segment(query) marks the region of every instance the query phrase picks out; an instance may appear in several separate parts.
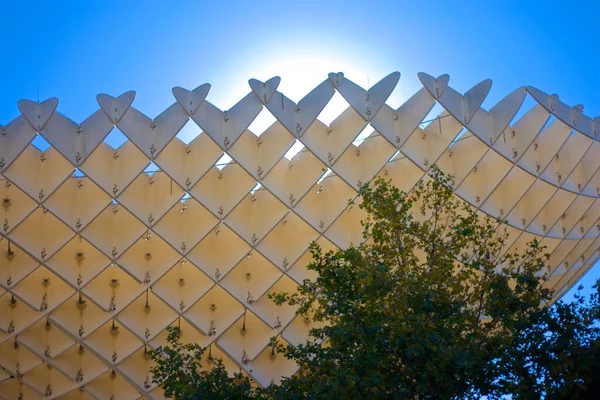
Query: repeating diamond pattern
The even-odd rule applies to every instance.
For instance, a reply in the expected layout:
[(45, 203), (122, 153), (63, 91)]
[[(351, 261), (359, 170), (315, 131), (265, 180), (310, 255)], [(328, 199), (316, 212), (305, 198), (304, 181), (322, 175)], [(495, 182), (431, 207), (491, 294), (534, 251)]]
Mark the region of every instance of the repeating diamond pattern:
[[(302, 280), (315, 276), (305, 268), (310, 259), (308, 244), (315, 239), (327, 250), (362, 242), (358, 187), (380, 175), (404, 190), (410, 190), (434, 163), (455, 176), (456, 195), (486, 214), (507, 218), (513, 250), (536, 238), (549, 248), (552, 273), (546, 284), (560, 296), (596, 262), (600, 245), (600, 145), (595, 136), (600, 132), (600, 120), (584, 116), (582, 106), (571, 107), (532, 87), (519, 88), (489, 110), (480, 108), (492, 85), (488, 79), (461, 95), (449, 86), (449, 76), (418, 75), (424, 87), (396, 110), (385, 103), (401, 77), (396, 71), (366, 91), (339, 73), (331, 75), (296, 104), (277, 89), (281, 79), (248, 82), (252, 91), (229, 110), (220, 110), (207, 100), (210, 84), (191, 90), (173, 88), (176, 101), (153, 120), (134, 107), (134, 91), (117, 96), (97, 95), (100, 109), (80, 124), (57, 112), (58, 100), (53, 98), (40, 103), (24, 100), (17, 103), (22, 115), (0, 128), (0, 169), (3, 224), (0, 248), (0, 399), (113, 399), (162, 398), (160, 389), (151, 383), (149, 350), (166, 342), (166, 327), (176, 325), (182, 328), (183, 340), (209, 346), (211, 356), (223, 357), (230, 370), (242, 369), (263, 386), (295, 372), (295, 365), (267, 348), (271, 336), (296, 345), (306, 338), (313, 322), (296, 316), (292, 306), (276, 307), (268, 298), (268, 293), (293, 291)], [(317, 119), (337, 91), (350, 106), (328, 125)], [(247, 129), (264, 108), (277, 119), (259, 136)], [(200, 135), (187, 144), (176, 136), (186, 124), (197, 125)], [(105, 139), (115, 129), (129, 139), (114, 150)], [(51, 146), (41, 151), (31, 143), (40, 134)], [(437, 103), (443, 110), (435, 119), (423, 122)], [(537, 102), (533, 109), (521, 109), (526, 94)], [(234, 160), (225, 165), (217, 161), (225, 154)], [(303, 148), (288, 159), (290, 148)]]

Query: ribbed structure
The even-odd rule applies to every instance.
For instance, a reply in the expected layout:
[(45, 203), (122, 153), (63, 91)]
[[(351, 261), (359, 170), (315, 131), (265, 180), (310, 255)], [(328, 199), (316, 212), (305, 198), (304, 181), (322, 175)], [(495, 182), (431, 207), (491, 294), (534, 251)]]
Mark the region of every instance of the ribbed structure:
[[(266, 297), (269, 292), (290, 292), (308, 276), (308, 244), (316, 239), (326, 250), (361, 242), (362, 211), (347, 200), (358, 204), (357, 188), (377, 176), (385, 176), (403, 190), (410, 190), (434, 163), (455, 177), (457, 195), (484, 213), (508, 219), (511, 236), (507, 249), (519, 249), (535, 237), (549, 249), (552, 274), (547, 283), (560, 296), (597, 261), (599, 245), (600, 145), (596, 139), (600, 121), (583, 115), (583, 106), (570, 107), (532, 87), (517, 89), (488, 111), (480, 107), (492, 85), (487, 79), (461, 95), (448, 86), (449, 76), (418, 75), (424, 87), (396, 110), (385, 104), (401, 75), (391, 74), (366, 91), (338, 73), (331, 75), (297, 104), (278, 91), (279, 77), (264, 83), (250, 79), (251, 92), (228, 111), (221, 111), (205, 99), (211, 86), (206, 84), (192, 91), (174, 87), (175, 103), (153, 120), (134, 108), (134, 91), (115, 97), (104, 94), (97, 96), (100, 109), (80, 124), (57, 112), (57, 98), (38, 103), (24, 99), (18, 103), (22, 115), (0, 129), (1, 196), (3, 219), (0, 262), (0, 398), (111, 399), (162, 398), (161, 391), (152, 384), (146, 351), (166, 342), (166, 326), (180, 325), (184, 339), (209, 347), (212, 356), (224, 358), (230, 370), (241, 368), (264, 386), (294, 372), (296, 366), (278, 355), (272, 357), (268, 342), (272, 335), (294, 344), (304, 340), (313, 323), (297, 317), (291, 307), (277, 307)], [(351, 105), (328, 126), (317, 118), (337, 91)], [(264, 107), (277, 119), (260, 137), (247, 129)], [(175, 136), (187, 124), (197, 125), (203, 132), (188, 145)], [(114, 150), (104, 139), (116, 126), (129, 140)], [(30, 143), (39, 132), (52, 146), (42, 152)], [(422, 123), (437, 102), (445, 110), (429, 123)], [(284, 156), (298, 140), (305, 147), (290, 159)], [(527, 94), (538, 103), (529, 110), (520, 110)], [(233, 162), (214, 165), (226, 152)], [(153, 162), (154, 173), (144, 171)]]

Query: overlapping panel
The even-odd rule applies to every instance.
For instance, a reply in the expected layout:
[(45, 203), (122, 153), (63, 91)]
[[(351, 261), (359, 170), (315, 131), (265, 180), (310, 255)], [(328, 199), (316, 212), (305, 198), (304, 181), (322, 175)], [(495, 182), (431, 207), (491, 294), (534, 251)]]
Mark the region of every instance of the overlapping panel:
[[(128, 399), (164, 397), (152, 381), (148, 351), (165, 343), (167, 326), (180, 326), (183, 340), (208, 347), (203, 364), (210, 369), (213, 357), (223, 357), (230, 371), (241, 370), (265, 386), (295, 372), (297, 366), (272, 351), (270, 337), (295, 345), (303, 342), (314, 323), (308, 318), (297, 317), (293, 306), (277, 306), (268, 298), (270, 293), (293, 292), (304, 279), (316, 277), (306, 266), (312, 261), (307, 245), (316, 240), (326, 251), (363, 242), (358, 187), (378, 176), (391, 180), (398, 188), (409, 192), (434, 164), (454, 176), (456, 195), (476, 208), (481, 215), (500, 216), (509, 222), (506, 249), (518, 250), (535, 238), (548, 248), (551, 274), (546, 284), (560, 296), (598, 260), (600, 243), (600, 194), (599, 119), (586, 116), (581, 105), (571, 107), (533, 87), (518, 88), (488, 110), (480, 108), (491, 88), (491, 80), (482, 81), (463, 94), (449, 87), (449, 76), (418, 75), (424, 87), (395, 109), (385, 103), (399, 81), (400, 73), (392, 73), (365, 91), (340, 73), (332, 74), (297, 103), (278, 90), (280, 79), (250, 80), (250, 92), (228, 111), (209, 103), (210, 84), (192, 90), (173, 88), (174, 102), (154, 119), (134, 107), (135, 92), (97, 95), (99, 109), (79, 124), (60, 113), (58, 99), (18, 102), (20, 116), (0, 127), (0, 202), (3, 222), (0, 258), (0, 398)], [(326, 124), (320, 118), (337, 90), (349, 106)], [(276, 121), (257, 136), (250, 125), (262, 111)], [(183, 141), (178, 134), (183, 128), (198, 135)], [(525, 96), (532, 97), (536, 105), (529, 109), (523, 107)], [(124, 142), (116, 143), (112, 136), (122, 133)], [(435, 106), (442, 111), (430, 117)]]

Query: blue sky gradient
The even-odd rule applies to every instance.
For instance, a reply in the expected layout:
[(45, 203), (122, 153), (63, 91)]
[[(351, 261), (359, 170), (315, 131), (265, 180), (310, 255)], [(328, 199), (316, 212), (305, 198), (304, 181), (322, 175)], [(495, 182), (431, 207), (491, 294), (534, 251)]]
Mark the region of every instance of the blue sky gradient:
[[(208, 99), (222, 109), (228, 108), (250, 91), (246, 80), (253, 78), (265, 80), (275, 75), (283, 77), (279, 90), (297, 101), (332, 72), (342, 71), (357, 84), (369, 86), (394, 70), (402, 72), (402, 78), (389, 103), (396, 106), (420, 88), (417, 73), (423, 71), (435, 76), (448, 72), (452, 87), (462, 93), (483, 79), (491, 78), (494, 84), (484, 107), (488, 108), (518, 87), (532, 85), (548, 93), (556, 93), (569, 105), (584, 104), (587, 116), (600, 116), (600, 69), (599, 65), (600, 27), (600, 2), (493, 2), (489, 1), (467, 2), (304, 1), (288, 2), (122, 1), (33, 2), (0, 0), (0, 124), (5, 124), (20, 114), (15, 103), (20, 99), (44, 100), (49, 97), (59, 97), (59, 111), (76, 121), (81, 121), (97, 110), (96, 94), (103, 93), (118, 95), (129, 90), (137, 91), (135, 107), (153, 118), (174, 101), (170, 88), (176, 86), (194, 88), (205, 82), (213, 84)], [(600, 276), (600, 268), (596, 265), (581, 282), (588, 286)]]

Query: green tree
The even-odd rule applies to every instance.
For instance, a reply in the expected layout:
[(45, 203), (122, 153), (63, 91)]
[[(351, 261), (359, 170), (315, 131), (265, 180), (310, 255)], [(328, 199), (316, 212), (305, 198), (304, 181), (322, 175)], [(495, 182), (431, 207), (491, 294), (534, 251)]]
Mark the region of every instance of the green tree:
[(598, 282), (588, 300), (579, 294), (575, 296), (575, 300), (569, 303), (559, 302), (551, 307), (540, 310), (535, 317), (535, 321), (516, 334), (513, 345), (502, 360), (503, 373), (498, 382), (506, 393), (510, 393), (514, 399), (536, 399), (544, 397), (548, 399), (597, 399), (600, 392), (600, 310)]
[(260, 389), (253, 385), (250, 379), (240, 371), (235, 373), (231, 376), (226, 369), (222, 359), (209, 357), (210, 365), (202, 365), (202, 356), (208, 350), (194, 343), (185, 343), (181, 341), (181, 330), (176, 327), (168, 327), (167, 345), (158, 347), (150, 352), (151, 358), (155, 363), (151, 370), (153, 377), (153, 381), (157, 383), (163, 388), (165, 397), (175, 399), (187, 400), (204, 399), (256, 399), (261, 398)]
[(303, 398), (457, 398), (492, 393), (499, 384), (495, 378), (501, 374), (499, 361), (513, 344), (513, 333), (527, 326), (530, 319), (550, 297), (550, 292), (541, 286), (547, 256), (536, 241), (519, 251), (507, 251), (508, 236), (500, 221), (482, 215), (452, 194), (451, 178), (434, 169), (431, 178), (420, 183), (408, 195), (381, 179), (361, 189), (362, 205), (369, 218), (363, 222), (365, 243), (335, 252), (323, 253), (316, 244), (311, 247), (314, 259), (309, 268), (320, 275), (313, 281), (305, 281), (296, 293), (280, 296), (275, 300), (297, 306), (299, 314), (308, 315), (325, 326), (312, 330), (310, 341), (298, 347), (289, 346), (279, 349), (300, 365), (300, 374), (283, 382), (279, 396), (283, 396), (290, 385)]
[[(363, 222), (365, 243), (342, 250), (324, 253), (317, 244), (310, 245), (314, 261), (307, 267), (319, 273), (315, 280), (305, 280), (295, 293), (281, 293), (271, 296), (276, 303), (294, 305), (300, 315), (316, 321), (319, 327), (313, 328), (307, 341), (297, 347), (276, 345), (278, 351), (299, 365), (297, 374), (267, 388), (253, 387), (249, 379), (240, 374), (230, 378), (221, 362), (209, 371), (202, 371), (200, 363), (203, 348), (193, 345), (182, 345), (173, 334), (168, 345), (153, 352), (155, 362), (154, 378), (165, 390), (166, 395), (177, 399), (208, 398), (347, 399), (358, 398), (438, 399), (496, 397), (511, 393), (517, 398), (536, 398), (564, 393), (583, 393), (598, 382), (579, 378), (598, 369), (598, 332), (591, 327), (598, 317), (597, 296), (593, 307), (583, 302), (546, 308), (552, 293), (543, 287), (548, 256), (536, 241), (521, 249), (510, 249), (510, 241), (503, 222), (483, 215), (454, 196), (451, 178), (434, 168), (429, 178), (422, 181), (409, 193), (401, 192), (388, 181), (379, 179), (361, 188), (362, 208), (369, 217)], [(593, 347), (596, 361), (578, 363)], [(567, 388), (576, 378), (580, 384)]]

